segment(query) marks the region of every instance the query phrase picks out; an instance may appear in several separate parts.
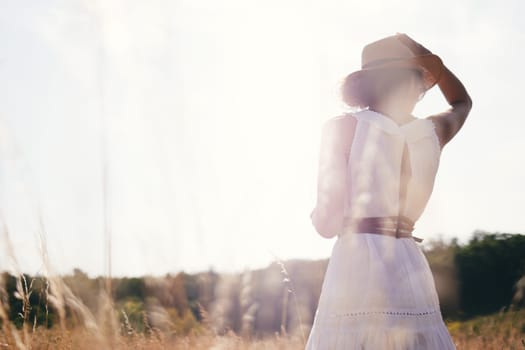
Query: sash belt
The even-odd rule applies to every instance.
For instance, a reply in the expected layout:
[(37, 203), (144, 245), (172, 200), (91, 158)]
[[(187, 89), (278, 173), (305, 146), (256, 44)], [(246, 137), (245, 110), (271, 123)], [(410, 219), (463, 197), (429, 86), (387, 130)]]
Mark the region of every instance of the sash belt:
[(414, 227), (414, 222), (407, 217), (402, 215), (400, 216), (372, 217), (364, 217), (355, 219), (350, 222), (350, 225), (345, 225), (345, 227), (353, 227), (352, 233), (368, 233), (388, 235), (396, 238), (411, 237), (417, 242), (422, 242), (422, 239), (412, 235)]

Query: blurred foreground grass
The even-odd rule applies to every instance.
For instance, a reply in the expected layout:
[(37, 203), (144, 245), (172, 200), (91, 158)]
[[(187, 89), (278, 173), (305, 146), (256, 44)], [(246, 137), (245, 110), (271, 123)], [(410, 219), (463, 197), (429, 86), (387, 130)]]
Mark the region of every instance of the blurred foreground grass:
[[(83, 327), (77, 326), (71, 329), (55, 327), (48, 329), (39, 326), (29, 331), (28, 337), (24, 339), (21, 331), (13, 330), (10, 339), (6, 336), (5, 327), (1, 334), (1, 348), (14, 349), (33, 349), (37, 350), (46, 349), (142, 349), (146, 350), (167, 349), (256, 350), (260, 349), (275, 350), (288, 349), (292, 350), (304, 348), (303, 339), (299, 337), (278, 334), (262, 339), (251, 339), (247, 337), (241, 337), (231, 332), (225, 335), (214, 335), (212, 331), (203, 328), (184, 336), (180, 336), (155, 329), (150, 329), (144, 333), (137, 333), (130, 329), (118, 335), (105, 333), (103, 327), (99, 328), (100, 334), (93, 334), (93, 330)], [(466, 321), (446, 321), (458, 350), (503, 349), (525, 349), (525, 310), (509, 310), (486, 316), (477, 317)], [(121, 325), (122, 329), (126, 329), (126, 325)]]
[[(47, 272), (41, 276), (29, 276), (20, 272), (0, 274), (0, 349), (210, 349), (214, 350), (231, 349), (304, 349), (320, 290), (327, 261), (294, 261), (285, 262), (278, 261), (263, 269), (234, 274), (219, 274), (211, 270), (196, 274), (179, 273), (162, 277), (126, 278), (91, 278), (79, 269), (75, 269), (72, 275), (60, 276)], [(495, 235), (477, 234), (466, 247), (438, 242), (425, 252), (433, 272), (446, 324), (458, 349), (525, 349), (525, 311), (523, 301), (525, 277), (522, 270), (525, 235)]]
[(447, 322), (448, 328), (453, 338), (458, 350), (499, 349), (525, 349), (525, 309), (519, 310), (501, 311), (501, 312), (485, 316), (480, 316), (461, 322), (457, 321)]

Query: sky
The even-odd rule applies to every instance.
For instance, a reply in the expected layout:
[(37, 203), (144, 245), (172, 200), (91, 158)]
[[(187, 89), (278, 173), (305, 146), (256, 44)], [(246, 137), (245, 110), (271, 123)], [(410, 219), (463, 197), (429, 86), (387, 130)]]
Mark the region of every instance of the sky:
[[(463, 82), (473, 100), (473, 108), (463, 128), (443, 150), (432, 196), (413, 234), (428, 241), (456, 237), (465, 244), (475, 230), (515, 233), (525, 232), (525, 161), (525, 123), (521, 109), (521, 86), (524, 79), (525, 29), (520, 16), (525, 8), (521, 1), (405, 1), (221, 0), (135, 1), (113, 0), (26, 1), (4, 0), (0, 2), (0, 221), (4, 228), (1, 240), (0, 269), (18, 269), (35, 275), (47, 268), (65, 274), (78, 267), (91, 275), (137, 276), (208, 270), (231, 272), (266, 266), (276, 259), (319, 259), (329, 257), (335, 240), (318, 236), (308, 217), (316, 201), (317, 165), (322, 123), (346, 111), (337, 90), (345, 75), (360, 68), (361, 50), (368, 43), (400, 31), (407, 34), (441, 57), (447, 67)], [(447, 102), (435, 86), (416, 107), (413, 114), (422, 118), (448, 109)]]

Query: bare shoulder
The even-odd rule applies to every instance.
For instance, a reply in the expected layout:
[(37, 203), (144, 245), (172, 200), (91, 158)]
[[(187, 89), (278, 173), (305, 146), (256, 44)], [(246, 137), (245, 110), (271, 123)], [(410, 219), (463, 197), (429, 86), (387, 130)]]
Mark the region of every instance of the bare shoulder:
[(471, 109), (471, 104), (458, 103), (454, 105), (446, 111), (436, 114), (431, 115), (425, 118), (433, 123), (442, 149), (457, 134), (464, 124), (468, 116)]

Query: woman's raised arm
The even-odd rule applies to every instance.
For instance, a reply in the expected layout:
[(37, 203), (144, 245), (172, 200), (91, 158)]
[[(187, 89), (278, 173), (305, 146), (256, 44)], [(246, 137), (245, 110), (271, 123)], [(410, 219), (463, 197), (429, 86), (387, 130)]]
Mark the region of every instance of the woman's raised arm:
[(440, 80), (438, 81), (438, 85), (444, 96), (451, 107), (447, 110), (441, 113), (427, 117), (434, 122), (440, 143), (442, 149), (455, 135), (456, 135), (463, 125), (472, 107), (472, 101), (464, 86), (458, 78), (444, 65)]
[[(436, 114), (429, 117), (434, 123), (441, 147), (442, 148), (456, 135), (463, 125), (472, 107), (472, 100), (460, 80), (444, 65), (443, 65), (441, 74), (437, 83), (448, 103), (451, 107), (447, 110), (441, 113)], [(431, 54), (432, 52), (414, 40), (404, 33), (397, 33), (397, 38), (408, 47), (416, 54), (420, 55)]]

